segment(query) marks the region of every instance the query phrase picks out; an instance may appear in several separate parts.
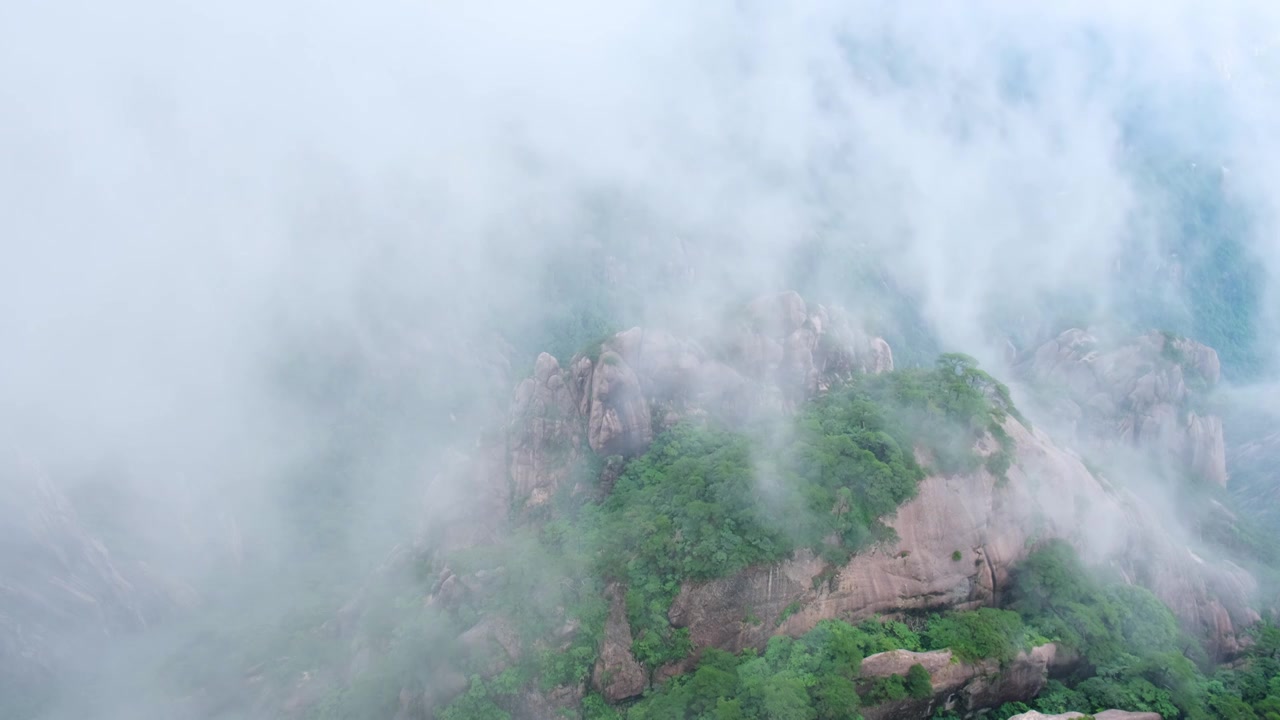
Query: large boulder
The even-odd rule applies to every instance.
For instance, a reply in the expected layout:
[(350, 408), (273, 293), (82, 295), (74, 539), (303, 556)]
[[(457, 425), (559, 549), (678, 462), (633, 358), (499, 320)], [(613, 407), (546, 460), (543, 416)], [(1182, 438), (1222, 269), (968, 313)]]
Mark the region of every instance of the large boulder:
[(591, 400), (588, 418), (588, 436), (591, 448), (601, 455), (635, 455), (647, 449), (653, 438), (652, 422), (648, 403), (637, 376), (617, 352), (606, 350), (601, 353), (592, 375), (591, 388)]
[(656, 433), (686, 419), (713, 416), (732, 423), (753, 417), (794, 411), (800, 402), (858, 374), (893, 370), (892, 352), (886, 342), (855, 329), (840, 312), (819, 306), (810, 308), (797, 293), (787, 292), (761, 297), (747, 305), (737, 320), (705, 342), (677, 336), (665, 330), (635, 327), (616, 334), (570, 360), (566, 368), (546, 352), (537, 358), (533, 375), (518, 384), (507, 418), (508, 469), (515, 507), (522, 509), (541, 506), (568, 481), (587, 446), (600, 456), (634, 456), (647, 450)]
[[(1131, 712), (1124, 710), (1105, 710), (1093, 713), (1094, 720), (1161, 720), (1161, 716), (1156, 712)], [(1019, 715), (1012, 716), (1009, 720), (1070, 720), (1076, 717), (1088, 717), (1081, 712), (1063, 712), (1059, 715), (1047, 715), (1033, 710)]]
[(648, 674), (644, 668), (635, 658), (631, 650), (633, 638), (627, 621), (625, 605), (625, 592), (619, 585), (612, 585), (605, 590), (610, 606), (600, 653), (592, 674), (592, 683), (607, 700), (614, 702), (640, 695), (648, 685)]
[(911, 720), (932, 715), (936, 709), (946, 709), (964, 714), (1010, 702), (1024, 701), (1035, 697), (1043, 688), (1055, 664), (1058, 654), (1055, 644), (1046, 644), (1021, 653), (1004, 665), (994, 660), (962, 662), (948, 650), (921, 652), (898, 650), (867, 656), (861, 665), (860, 676), (863, 681), (895, 675), (905, 676), (913, 665), (919, 664), (929, 672), (933, 691), (928, 698), (907, 698), (874, 706), (864, 706), (860, 711), (867, 720)]

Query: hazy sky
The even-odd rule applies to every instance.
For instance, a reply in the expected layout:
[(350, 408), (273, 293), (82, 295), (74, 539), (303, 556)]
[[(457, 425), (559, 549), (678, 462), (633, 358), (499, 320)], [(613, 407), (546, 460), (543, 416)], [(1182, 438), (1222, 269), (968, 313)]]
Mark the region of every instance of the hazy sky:
[(333, 3), (17, 2), (0, 9), (0, 140), (3, 243), (0, 382), (23, 426), (113, 442), (170, 422), (197, 406), (219, 423), (234, 423), (252, 400), (243, 385), (283, 306), (292, 322), (354, 322), (354, 300), (369, 282), (394, 289), (446, 323), (466, 311), (448, 298), (516, 306), (530, 300), (529, 267), (548, 247), (577, 241), (566, 233), (586, 190), (609, 186), (650, 210), (665, 234), (727, 251), (723, 274), (748, 287), (769, 285), (779, 255), (819, 224), (901, 253), (899, 268), (953, 343), (968, 338), (980, 309), (1011, 290), (1096, 283), (1122, 238), (1156, 230), (1123, 160), (1122, 124), (1135, 118), (1206, 160), (1229, 168), (1233, 191), (1250, 200), (1262, 220), (1255, 247), (1269, 268), (1274, 262), (1276, 78), (1280, 13), (1267, 3), (972, 3), (949, 5), (863, 2), (551, 3)]

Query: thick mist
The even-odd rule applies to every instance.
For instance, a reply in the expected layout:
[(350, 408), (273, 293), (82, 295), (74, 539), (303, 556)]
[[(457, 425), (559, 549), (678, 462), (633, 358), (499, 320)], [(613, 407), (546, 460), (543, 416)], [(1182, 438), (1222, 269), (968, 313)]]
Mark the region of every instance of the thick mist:
[[(121, 657), (161, 657), (240, 617), (271, 625), (299, 610), (337, 607), (392, 547), (468, 498), (469, 488), (440, 473), (505, 414), (512, 389), (542, 349), (568, 355), (596, 334), (644, 323), (704, 330), (742, 298), (787, 287), (889, 325), (903, 317), (880, 306), (890, 289), (939, 348), (968, 351), (999, 375), (1003, 356), (1074, 322), (1137, 328), (1164, 326), (1223, 349), (1226, 377), (1242, 385), (1272, 381), (1276, 351), (1280, 140), (1271, 128), (1280, 113), (1280, 9), (1266, 3), (885, 4), (872, 2), (512, 3), (113, 3), (12, 1), (0, 7), (0, 447), (0, 496), (23, 517), (29, 487), (45, 480), (67, 495), (81, 525), (122, 564), (143, 566), (198, 600), (153, 614), (126, 633), (82, 641), (91, 682), (73, 702), (153, 714), (150, 660), (131, 662), (141, 679), (116, 682)], [(1248, 315), (1230, 328), (1204, 312), (1197, 276), (1243, 269), (1252, 279), (1238, 297), (1209, 298)], [(1197, 243), (1207, 238), (1232, 249), (1227, 259)], [(26, 546), (0, 546), (6, 565)]]

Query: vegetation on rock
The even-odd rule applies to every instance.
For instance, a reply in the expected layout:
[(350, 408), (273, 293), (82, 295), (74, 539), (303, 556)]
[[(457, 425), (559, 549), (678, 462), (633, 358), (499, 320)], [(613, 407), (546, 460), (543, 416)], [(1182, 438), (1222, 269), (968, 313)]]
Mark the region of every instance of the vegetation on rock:
[(1082, 664), (1069, 678), (1051, 681), (1028, 708), (1002, 707), (992, 716), (998, 720), (1032, 708), (1045, 713), (1094, 712), (1111, 709), (1160, 713), (1166, 719), (1206, 720), (1210, 718), (1267, 719), (1280, 715), (1280, 629), (1264, 623), (1243, 665), (1205, 675), (1210, 666), (1194, 640), (1183, 635), (1169, 609), (1145, 589), (1117, 581), (1101, 582), (1086, 571), (1068, 545), (1053, 541), (1031, 555), (1015, 575), (1010, 608), (1020, 614), (1029, 628), (1082, 655)]
[(857, 626), (829, 619), (796, 640), (781, 635), (770, 640), (762, 656), (749, 650), (737, 656), (713, 649), (705, 651), (696, 670), (654, 690), (624, 712), (627, 720), (698, 718), (736, 718), (740, 719), (791, 718), (798, 720), (842, 720), (856, 716), (861, 701), (855, 685), (862, 659), (868, 655), (900, 648), (920, 650), (920, 638), (903, 623), (869, 621)]
[[(914, 449), (923, 450), (938, 473), (976, 471), (985, 461), (973, 448), (984, 433), (997, 431), (1007, 414), (1016, 414), (1006, 390), (963, 355), (940, 357), (935, 367), (864, 376), (805, 405), (793, 420), (732, 431), (714, 422), (681, 423), (659, 435), (647, 452), (629, 462), (606, 497), (598, 502), (564, 488), (553, 502), (555, 513), (541, 526), (518, 531), (503, 545), (471, 550), (455, 559), (461, 569), (504, 568), (497, 586), (469, 613), (498, 615), (512, 622), (526, 642), (534, 643), (569, 616), (579, 627), (567, 646), (540, 651), (526, 674), (544, 688), (583, 681), (594, 663), (606, 611), (599, 599), (606, 582), (624, 586), (634, 658), (650, 669), (686, 657), (692, 650), (687, 631), (671, 627), (667, 613), (682, 584), (731, 575), (751, 565), (781, 561), (799, 548), (813, 548), (834, 565), (891, 532), (880, 520), (913, 495), (926, 470), (916, 462)], [(775, 711), (818, 686), (805, 684), (797, 695), (783, 682), (757, 698)], [(920, 638), (902, 627), (894, 644), (858, 639), (864, 649), (920, 648)], [(821, 683), (822, 704), (835, 708), (851, 677)], [(494, 696), (481, 684), (459, 699), (461, 703)], [(527, 574), (536, 571), (575, 579), (568, 583), (551, 583)], [(939, 618), (937, 633), (955, 630), (962, 621)], [(703, 680), (726, 669), (704, 659)], [(991, 639), (966, 625), (977, 644)], [(745, 697), (746, 713), (755, 701)]]

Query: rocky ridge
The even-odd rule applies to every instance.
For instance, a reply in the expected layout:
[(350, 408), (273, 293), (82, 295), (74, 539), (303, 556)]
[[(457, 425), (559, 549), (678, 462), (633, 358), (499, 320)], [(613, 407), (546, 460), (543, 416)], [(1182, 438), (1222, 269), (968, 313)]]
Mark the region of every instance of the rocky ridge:
[[(833, 569), (805, 551), (778, 565), (753, 567), (733, 576), (702, 583), (685, 583), (668, 614), (674, 627), (688, 628), (693, 645), (735, 651), (764, 645), (773, 634), (801, 635), (826, 618), (857, 622), (876, 615), (895, 615), (995, 605), (1012, 569), (1043, 539), (1066, 538), (1089, 560), (1113, 564), (1155, 592), (1193, 633), (1209, 639), (1212, 653), (1229, 655), (1240, 650), (1240, 632), (1259, 619), (1249, 602), (1255, 583), (1245, 570), (1231, 565), (1214, 566), (1204, 563), (1166, 531), (1160, 518), (1143, 511), (1134, 500), (1094, 477), (1078, 457), (1055, 446), (1041, 431), (1031, 431), (1010, 417), (1004, 427), (1017, 444), (1015, 460), (1004, 482), (984, 469), (968, 474), (926, 477), (916, 497), (903, 505), (889, 522), (899, 539), (856, 555), (844, 566)], [(696, 655), (659, 671), (659, 677), (680, 674), (696, 664)], [(606, 638), (605, 651), (623, 665), (634, 663), (626, 648), (611, 646)], [(611, 629), (608, 637), (622, 637), (622, 630)], [(996, 451), (991, 441), (981, 451)]]
[[(652, 682), (692, 669), (702, 648), (761, 648), (773, 634), (801, 635), (825, 618), (860, 619), (997, 605), (1013, 568), (1042, 540), (1065, 538), (1090, 562), (1108, 563), (1167, 602), (1186, 628), (1208, 639), (1211, 653), (1226, 657), (1240, 650), (1240, 631), (1258, 619), (1249, 605), (1255, 584), (1247, 572), (1228, 563), (1207, 563), (1186, 548), (1155, 510), (1091, 472), (1079, 456), (1011, 417), (1002, 426), (1016, 446), (1012, 465), (1002, 479), (981, 468), (973, 472), (925, 477), (916, 496), (886, 520), (898, 537), (833, 567), (804, 550), (776, 565), (751, 567), (731, 577), (683, 585), (668, 614), (673, 627), (687, 629), (696, 652), (651, 674), (634, 657), (622, 586), (607, 588), (608, 614), (597, 661), (587, 685), (613, 702), (637, 696)], [(537, 358), (532, 376), (518, 383), (507, 419), (505, 447), (484, 445), (464, 468), (489, 509), (464, 522), (471, 540), (493, 535), (508, 491), (511, 508), (534, 518), (560, 492), (607, 492), (628, 457), (643, 453), (656, 434), (682, 420), (710, 416), (728, 420), (791, 410), (856, 374), (892, 370), (892, 352), (884, 341), (855, 330), (839, 312), (808, 304), (795, 293), (780, 293), (752, 302), (728, 328), (711, 339), (691, 340), (660, 330), (633, 328), (608, 338), (563, 363), (545, 353)], [(1216, 354), (1203, 346), (1154, 333), (1115, 350), (1102, 351), (1088, 334), (1072, 330), (1018, 360), (1019, 376), (1045, 383), (1061, 374), (1067, 391), (1060, 411), (1083, 440), (1158, 451), (1215, 482), (1226, 475), (1221, 466), (1221, 423), (1192, 407), (1197, 394), (1217, 382)], [(933, 706), (976, 708), (1034, 696), (1055, 659), (1043, 648), (1020, 659), (1010, 674), (986, 666), (949, 663), (935, 675)], [(524, 651), (496, 617), (464, 633), (475, 647), (498, 648), (510, 663)], [(444, 569), (427, 598), (428, 604), (453, 604), (485, 581)], [(529, 708), (571, 706), (589, 687), (567, 687), (521, 700)], [(433, 698), (406, 700), (401, 709), (428, 706), (462, 687), (461, 675), (433, 691)], [(984, 456), (998, 451), (1000, 444), (988, 434), (976, 448)], [(584, 467), (591, 456), (604, 456), (603, 466)], [(889, 708), (877, 718), (906, 717)]]
[[(735, 576), (683, 587), (668, 613), (674, 627), (688, 629), (695, 648), (716, 647), (732, 651), (761, 646), (774, 634), (800, 635), (824, 619), (837, 618), (855, 622), (872, 616), (973, 608), (997, 603), (1011, 570), (1041, 539), (1066, 538), (1090, 561), (1110, 563), (1166, 601), (1186, 628), (1207, 640), (1210, 653), (1223, 658), (1241, 650), (1241, 631), (1259, 619), (1250, 602), (1256, 584), (1245, 570), (1228, 562), (1211, 565), (1192, 553), (1154, 512), (1135, 497), (1094, 476), (1078, 456), (1055, 445), (1049, 437), (1011, 418), (1003, 426), (1018, 447), (1006, 482), (983, 470), (959, 476), (930, 476), (921, 483), (918, 496), (901, 507), (890, 523), (898, 541), (856, 555), (844, 567), (832, 568), (805, 551), (778, 565), (750, 568)], [(1188, 408), (1196, 394), (1211, 388), (1220, 379), (1216, 352), (1195, 342), (1152, 332), (1109, 352), (1098, 351), (1097, 341), (1082, 331), (1067, 331), (1018, 364), (1023, 377), (1066, 383), (1065, 414), (1078, 420), (1077, 431), (1093, 440), (1158, 452), (1215, 483), (1225, 482), (1225, 462), (1220, 419)], [(639, 678), (638, 665), (626, 645), (610, 640), (631, 638), (622, 615), (611, 616), (597, 676)], [(603, 687), (606, 697), (616, 701), (639, 693), (644, 687), (634, 681)], [(684, 673), (695, 665), (697, 654), (657, 671), (658, 678)], [(775, 325), (795, 330), (802, 325), (798, 314), (790, 322), (783, 302)], [(977, 449), (986, 456), (998, 448), (990, 436)], [(820, 382), (805, 385), (810, 394), (824, 389)]]
[(1176, 469), (1184, 468), (1211, 485), (1227, 485), (1226, 455), (1222, 419), (1200, 408), (1206, 395), (1218, 384), (1222, 372), (1216, 351), (1195, 341), (1153, 331), (1122, 343), (1104, 343), (1084, 330), (1071, 328), (1015, 360), (1013, 369), (1018, 377), (1037, 387), (1054, 415), (1066, 421), (1067, 430), (1084, 446), (1108, 450), (1127, 448), (1153, 453)]
[(517, 386), (508, 423), (508, 464), (515, 506), (524, 508), (542, 505), (568, 481), (588, 447), (599, 456), (629, 457), (645, 451), (657, 433), (689, 417), (743, 418), (761, 414), (793, 411), (800, 402), (858, 373), (892, 371), (892, 352), (885, 341), (855, 330), (842, 314), (819, 305), (810, 307), (797, 293), (789, 292), (759, 298), (748, 305), (736, 322), (706, 343), (682, 338), (665, 331), (632, 328), (601, 341), (600, 346), (575, 355), (564, 367), (546, 352), (536, 359), (534, 374)]

